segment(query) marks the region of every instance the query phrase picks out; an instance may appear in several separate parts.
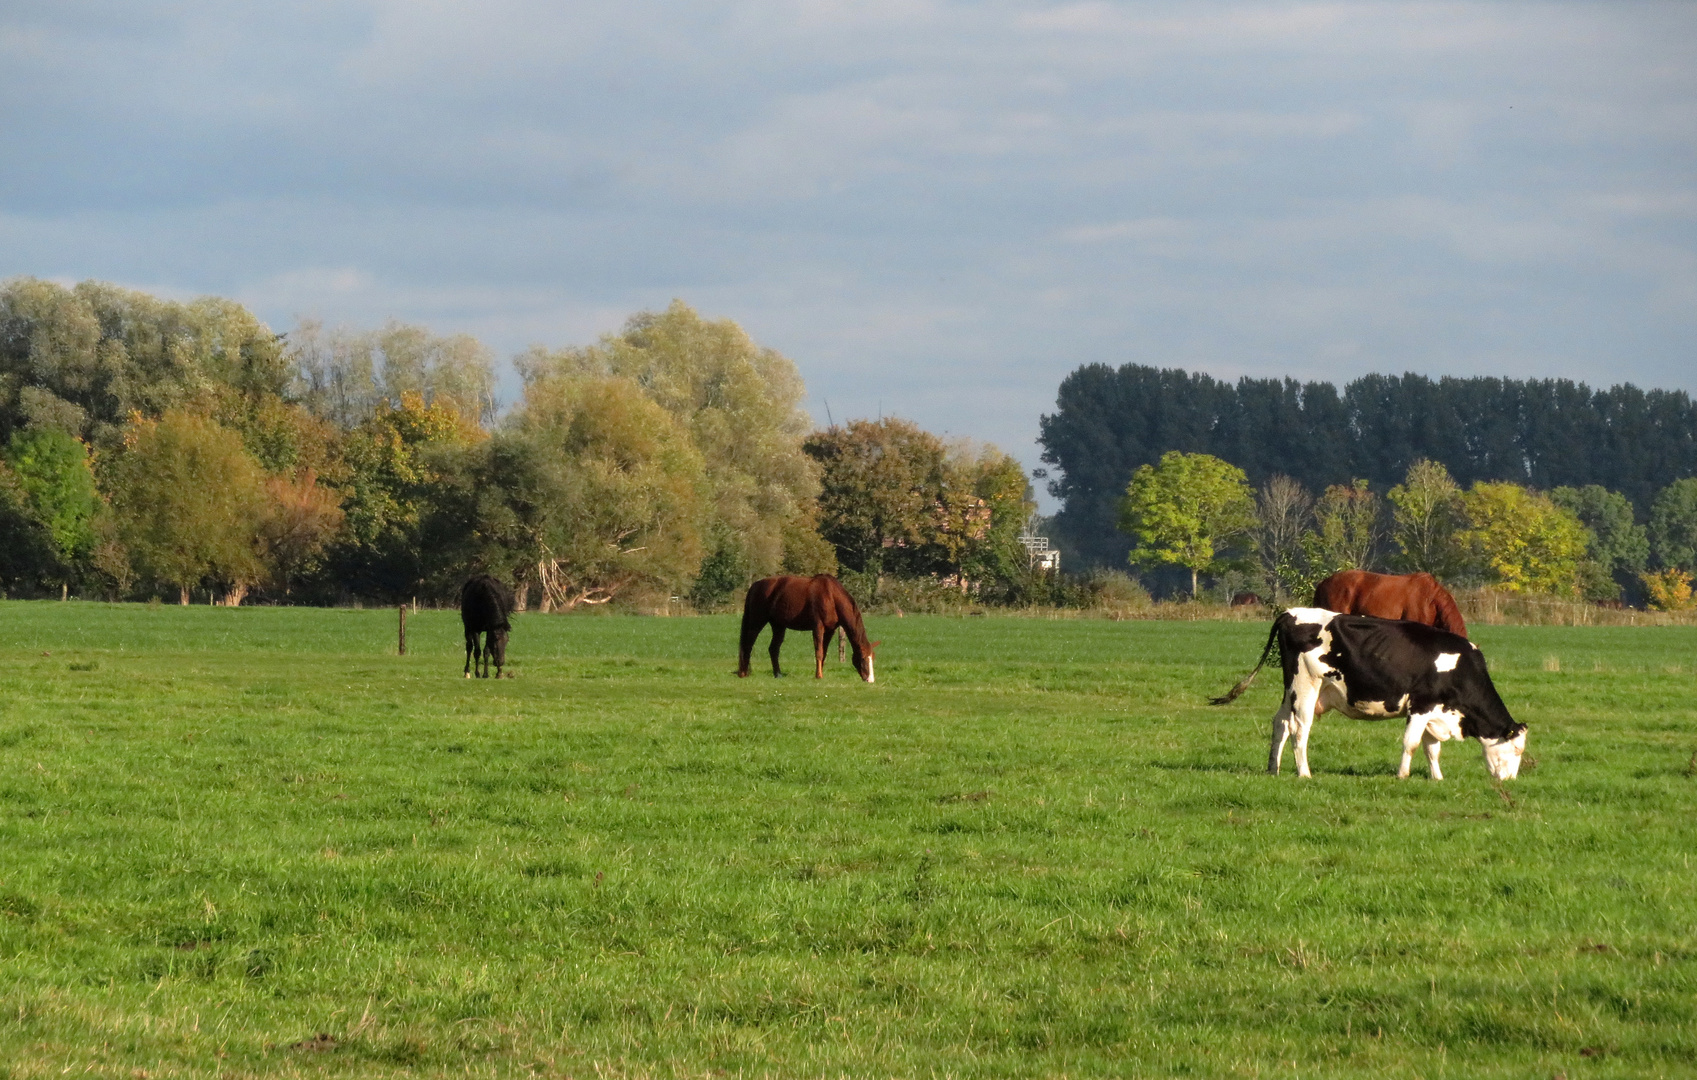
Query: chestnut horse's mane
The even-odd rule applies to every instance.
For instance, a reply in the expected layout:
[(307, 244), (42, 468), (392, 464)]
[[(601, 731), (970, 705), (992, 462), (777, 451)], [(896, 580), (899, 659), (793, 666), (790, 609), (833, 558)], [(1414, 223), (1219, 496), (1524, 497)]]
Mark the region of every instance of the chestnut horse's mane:
[(819, 575), (825, 578), (825, 588), (836, 607), (840, 624), (852, 647), (859, 653), (863, 655), (871, 650), (871, 644), (865, 630), (858, 607), (852, 597), (837, 578), (827, 575)]
[(1436, 610), (1435, 627), (1463, 636), (1467, 636), (1465, 622), (1453, 597), (1449, 591), (1433, 579), (1435, 588), (1432, 598)]

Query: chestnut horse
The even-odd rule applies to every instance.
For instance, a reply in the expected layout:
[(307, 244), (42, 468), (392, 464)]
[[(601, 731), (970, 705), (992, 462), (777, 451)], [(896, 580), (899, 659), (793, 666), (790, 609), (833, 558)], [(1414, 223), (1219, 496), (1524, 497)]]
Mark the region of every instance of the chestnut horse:
[(868, 641), (857, 606), (837, 578), (823, 574), (812, 577), (780, 576), (757, 580), (747, 591), (741, 629), (738, 677), (749, 676), (752, 650), (761, 631), (770, 623), (773, 635), (769, 649), (774, 677), (780, 677), (779, 657), (786, 630), (812, 630), (817, 678), (822, 678), (829, 640), (840, 629), (849, 640), (853, 653), (853, 665), (865, 682), (874, 682), (873, 652), (877, 643)]
[(1467, 633), (1463, 618), (1451, 594), (1431, 574), (1385, 575), (1359, 570), (1345, 570), (1325, 578), (1316, 587), (1312, 606), (1336, 612), (1418, 622), (1465, 637)]

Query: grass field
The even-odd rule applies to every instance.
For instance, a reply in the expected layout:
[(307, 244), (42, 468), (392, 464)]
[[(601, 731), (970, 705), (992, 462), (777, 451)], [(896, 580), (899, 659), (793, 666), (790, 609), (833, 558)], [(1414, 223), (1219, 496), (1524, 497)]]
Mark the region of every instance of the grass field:
[(732, 618), (521, 617), (513, 635), (514, 681), (463, 681), (456, 615), (414, 615), (409, 656), (394, 656), (394, 612), (9, 603), (0, 609), (0, 1076), (933, 1076), (1668, 1077), (1697, 1075), (1697, 628), (1479, 627), (1501, 693), (1532, 734), (1521, 779), (1493, 785), (1474, 743), (1448, 747), (1445, 782), (1394, 779), (1401, 725), (1321, 718), (1311, 748), (1315, 780), (1263, 775), (1276, 677), (1224, 710), (1201, 705), (1252, 664), (1266, 635), (1263, 624), (875, 618), (879, 683), (867, 687), (834, 660), (822, 684), (810, 679), (807, 643), (791, 638), (789, 679), (735, 679)]

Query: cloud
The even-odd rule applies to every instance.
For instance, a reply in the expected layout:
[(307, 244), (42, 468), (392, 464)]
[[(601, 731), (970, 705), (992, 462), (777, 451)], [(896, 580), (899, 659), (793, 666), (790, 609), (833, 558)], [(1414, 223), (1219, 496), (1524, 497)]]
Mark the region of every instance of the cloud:
[(1697, 387), (1688, 356), (1697, 317), (1697, 70), (1689, 62), (1697, 11), (1686, 5), (1458, 3), (1176, 3), (905, 0), (639, 0), (617, 5), (537, 0), (291, 0), (255, 7), (196, 0), (70, 0), (0, 13), (0, 105), (9, 121), (0, 163), (0, 274), (106, 278), (180, 295), (234, 295), (280, 328), (301, 315), (371, 325), (391, 316), (481, 336), (501, 351), (587, 340), (675, 297), (740, 322), (802, 365), (816, 414), (903, 413), (940, 430), (989, 438), (1035, 461), (1030, 439), (1062, 376), (1082, 362), (1181, 364), (1218, 373), (1350, 378), (1371, 370), (1555, 374)]

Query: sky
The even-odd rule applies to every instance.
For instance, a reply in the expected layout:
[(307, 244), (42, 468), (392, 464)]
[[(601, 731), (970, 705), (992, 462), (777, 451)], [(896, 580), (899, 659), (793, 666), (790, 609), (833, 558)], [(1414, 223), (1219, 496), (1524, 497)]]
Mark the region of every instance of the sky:
[(305, 317), (360, 328), (395, 319), (478, 336), (504, 359), (530, 345), (581, 345), (679, 297), (710, 318), (730, 318), (799, 365), (815, 420), (899, 414), (935, 431), (991, 441), (1036, 467), (1038, 422), (1067, 372), (1093, 361), (1344, 382), (1370, 372), (1551, 377), (1697, 390), (1697, 5), (1686, 3), (1154, 3), (901, 0), (637, 0), (592, 4), (537, 0), (278, 0), (264, 5), (174, 0), (0, 0), (0, 277), (95, 278), (181, 299), (209, 293), (241, 300), (279, 331)]

